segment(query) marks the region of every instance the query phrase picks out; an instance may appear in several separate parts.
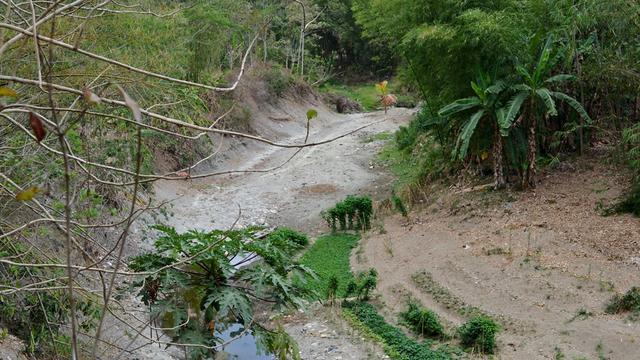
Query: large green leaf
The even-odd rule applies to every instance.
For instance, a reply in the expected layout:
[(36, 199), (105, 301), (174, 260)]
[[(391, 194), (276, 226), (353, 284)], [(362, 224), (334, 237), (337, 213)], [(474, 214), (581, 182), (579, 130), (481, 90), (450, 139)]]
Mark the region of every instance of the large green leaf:
[(548, 70), (548, 66), (552, 51), (553, 37), (549, 36), (542, 51), (534, 72), (533, 77), (534, 83), (540, 83), (542, 77)]
[(498, 95), (508, 87), (508, 84), (504, 81), (500, 80), (498, 81), (497, 81), (486, 89), (486, 93), (491, 94)]
[(545, 80), (545, 83), (559, 83), (568, 81), (572, 81), (576, 79), (577, 78), (573, 75), (567, 74), (560, 74), (553, 76)]
[(552, 116), (557, 116), (558, 114), (555, 104), (555, 101), (554, 101), (550, 91), (545, 88), (541, 88), (536, 90), (536, 94), (540, 97), (545, 105), (547, 113)]
[(512, 123), (510, 123), (506, 122), (506, 117), (507, 111), (505, 108), (501, 108), (496, 110), (495, 114), (497, 122), (498, 123), (501, 136), (506, 137), (508, 136), (512, 125)]
[(206, 309), (214, 303), (214, 302), (218, 304), (217, 315), (222, 318), (231, 315), (238, 317), (247, 325), (253, 318), (253, 312), (251, 303), (246, 294), (238, 289), (230, 287), (223, 287), (221, 288), (214, 288), (208, 296), (204, 305)]
[(485, 90), (479, 85), (472, 81), (471, 84), (471, 86), (475, 93), (476, 93), (477, 97), (483, 101), (484, 101), (486, 97)]
[(592, 120), (586, 111), (580, 103), (575, 99), (568, 95), (561, 92), (552, 92), (551, 95), (555, 98), (565, 102), (572, 108), (584, 119), (590, 124)]
[(529, 85), (534, 86), (535, 82), (532, 75), (523, 67), (522, 66), (518, 66), (517, 65), (516, 70), (524, 79)]
[(485, 113), (484, 109), (479, 111), (473, 114), (465, 124), (462, 129), (458, 137), (457, 146), (457, 151), (455, 154), (456, 157), (461, 160), (466, 157), (470, 141), (480, 120), (481, 120)]
[(529, 95), (529, 92), (520, 92), (511, 99), (507, 105), (506, 109), (506, 113), (504, 116), (503, 123), (506, 126), (510, 127), (517, 117), (521, 110), (522, 105)]
[(439, 116), (448, 116), (467, 110), (471, 109), (482, 104), (480, 99), (477, 97), (468, 97), (470, 98), (465, 98), (457, 100), (450, 104), (442, 108), (438, 113)]

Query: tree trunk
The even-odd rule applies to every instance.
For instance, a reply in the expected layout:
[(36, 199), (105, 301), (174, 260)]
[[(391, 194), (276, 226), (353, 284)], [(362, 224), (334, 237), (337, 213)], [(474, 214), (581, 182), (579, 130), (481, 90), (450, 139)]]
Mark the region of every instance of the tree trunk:
[(503, 189), (506, 185), (504, 173), (504, 157), (503, 155), (504, 141), (500, 133), (498, 124), (495, 124), (494, 137), (493, 159), (494, 169), (495, 189)]

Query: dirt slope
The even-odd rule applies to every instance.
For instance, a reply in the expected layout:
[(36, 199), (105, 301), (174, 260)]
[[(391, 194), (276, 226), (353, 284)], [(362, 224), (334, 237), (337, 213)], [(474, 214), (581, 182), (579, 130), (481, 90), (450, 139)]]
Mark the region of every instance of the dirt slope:
[(380, 275), (379, 289), (391, 319), (404, 307), (406, 296), (412, 296), (436, 311), (451, 325), (458, 325), (466, 319), (459, 313), (466, 307), (475, 307), (499, 319), (504, 329), (500, 336), (499, 359), (552, 359), (560, 352), (567, 359), (596, 358), (631, 360), (640, 358), (640, 323), (628, 321), (625, 315), (604, 315), (604, 307), (615, 292), (622, 292), (640, 284), (638, 260), (640, 256), (640, 220), (629, 216), (601, 217), (596, 210), (596, 204), (602, 201), (606, 203), (618, 196), (627, 179), (614, 168), (603, 164), (603, 159), (593, 159), (548, 174), (536, 192), (516, 193), (469, 193), (465, 195), (453, 195), (450, 188), (428, 208), (411, 215), (411, 219), (391, 218), (385, 221), (386, 234), (372, 234), (362, 242), (361, 248), (351, 261), (355, 268), (375, 267)]
[(280, 136), (280, 141), (287, 143), (303, 143), (305, 134), (306, 108), (315, 107), (319, 109), (318, 119), (313, 121), (309, 141), (314, 142), (335, 138), (367, 124), (375, 124), (357, 133), (322, 146), (306, 148), (288, 162), (296, 150), (258, 145), (246, 142), (236, 142), (225, 155), (226, 160), (205, 170), (221, 171), (228, 169), (253, 171), (281, 166), (276, 170), (264, 173), (254, 172), (196, 180), (175, 182), (163, 181), (156, 184), (155, 190), (158, 201), (172, 200), (174, 216), (168, 222), (180, 230), (193, 229), (227, 228), (232, 225), (238, 215), (238, 204), (242, 211), (238, 225), (261, 224), (286, 225), (306, 231), (325, 229), (321, 226), (320, 211), (331, 206), (347, 195), (360, 193), (380, 182), (384, 173), (372, 167), (372, 163), (382, 144), (378, 141), (365, 141), (371, 135), (386, 131), (393, 132), (401, 125), (408, 122), (413, 110), (403, 109), (392, 109), (387, 116), (381, 112), (364, 114), (340, 115), (313, 104), (294, 105), (288, 104), (279, 116), (293, 119), (284, 125), (281, 120), (272, 120), (275, 116), (262, 114), (262, 127), (269, 121), (271, 130), (281, 128), (289, 137)]

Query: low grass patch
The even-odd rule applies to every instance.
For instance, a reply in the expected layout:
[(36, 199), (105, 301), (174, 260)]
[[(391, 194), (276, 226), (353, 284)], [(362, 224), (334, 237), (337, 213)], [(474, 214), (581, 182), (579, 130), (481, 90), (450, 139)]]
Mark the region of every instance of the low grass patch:
[(316, 241), (301, 258), (300, 262), (315, 272), (318, 278), (314, 279), (308, 278), (306, 284), (298, 284), (301, 286), (316, 293), (321, 298), (325, 298), (331, 277), (335, 277), (338, 281), (338, 285), (336, 294), (339, 298), (345, 295), (347, 284), (355, 280), (350, 268), (350, 257), (352, 249), (356, 246), (359, 240), (359, 236), (350, 234), (339, 234), (321, 236)]
[(359, 103), (362, 107), (364, 111), (375, 111), (379, 105), (379, 98), (373, 83), (370, 84), (351, 85), (337, 84), (326, 84), (320, 87), (319, 90), (324, 93), (331, 93), (346, 97)]
[(623, 295), (618, 294), (613, 297), (609, 303), (606, 308), (606, 312), (610, 314), (628, 313), (632, 313), (632, 319), (637, 320), (640, 316), (640, 288), (636, 287), (632, 287), (630, 290)]
[[(325, 93), (335, 94), (346, 97), (357, 102), (362, 106), (363, 110), (368, 112), (377, 110), (381, 108), (379, 95), (375, 87), (375, 83), (368, 83), (352, 85), (326, 83), (319, 87), (319, 91)], [(414, 105), (417, 103), (415, 96), (406, 93), (401, 90), (399, 82), (391, 80), (388, 85), (389, 93), (394, 94), (398, 99), (398, 104), (403, 106)]]
[(364, 302), (343, 302), (343, 311), (349, 316), (357, 319), (364, 328), (377, 339), (381, 341), (387, 354), (391, 359), (408, 360), (444, 360), (457, 358), (463, 353), (459, 349), (444, 345), (436, 349), (432, 349), (433, 342), (428, 340), (421, 343), (409, 337), (401, 330), (387, 323), (372, 305)]

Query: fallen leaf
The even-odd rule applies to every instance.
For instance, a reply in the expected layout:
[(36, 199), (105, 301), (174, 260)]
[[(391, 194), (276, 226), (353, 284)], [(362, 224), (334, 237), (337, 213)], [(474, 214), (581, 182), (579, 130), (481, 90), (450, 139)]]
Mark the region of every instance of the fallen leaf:
[(84, 87), (86, 88), (83, 88), (83, 96), (85, 101), (90, 104), (97, 104), (101, 103), (101, 98), (94, 93), (88, 88)]
[(41, 119), (39, 116), (32, 112), (29, 112), (29, 119), (31, 127), (36, 138), (36, 141), (39, 143), (44, 139), (46, 135), (46, 131)]
[(16, 195), (16, 200), (21, 201), (29, 201), (33, 199), (40, 190), (37, 186), (33, 186), (20, 192)]
[(6, 87), (0, 87), (0, 97), (17, 97), (19, 96), (18, 93), (11, 89)]

